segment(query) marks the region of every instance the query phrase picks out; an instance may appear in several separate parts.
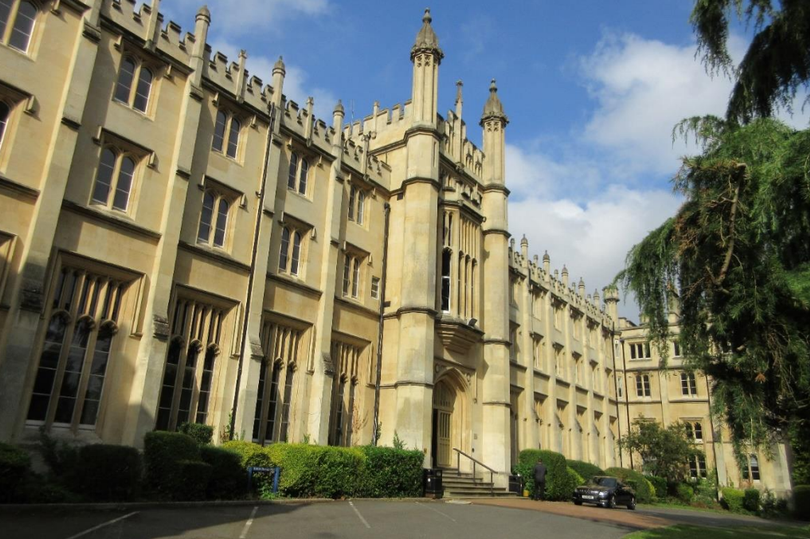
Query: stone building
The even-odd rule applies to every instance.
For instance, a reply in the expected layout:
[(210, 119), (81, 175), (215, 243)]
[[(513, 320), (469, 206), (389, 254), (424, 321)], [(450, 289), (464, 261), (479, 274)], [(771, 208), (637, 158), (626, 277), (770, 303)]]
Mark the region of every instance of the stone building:
[(438, 112), (439, 70), (444, 56), (427, 10), (410, 53), (414, 73), (410, 99), (348, 125), (340, 102), (328, 120), (314, 118), (312, 98), (302, 106), (284, 97), (285, 65), (279, 57), (268, 84), (249, 74), (246, 52), (233, 63), (207, 45), (211, 13), (201, 8), (192, 34), (163, 19), (158, 0), (137, 7), (133, 0), (8, 0), (0, 10), (0, 228), (0, 439), (34, 444), (41, 428), (68, 442), (141, 445), (145, 433), (194, 421), (262, 443), (285, 441), (340, 445), (390, 443), (395, 436), (425, 453), (425, 465), (469, 467), (472, 457), (499, 471), (508, 471), (521, 448), (547, 447), (605, 467), (621, 464), (616, 446), (622, 415), (616, 391), (617, 293), (587, 294), (584, 283), (570, 284), (567, 269), (552, 272), (549, 256), (531, 258), (525, 238), (517, 249), (508, 230), (504, 143), (508, 121), (493, 80), (479, 124), (484, 138), (481, 149), (468, 139), (461, 83), (456, 86), (455, 108), (442, 116)]

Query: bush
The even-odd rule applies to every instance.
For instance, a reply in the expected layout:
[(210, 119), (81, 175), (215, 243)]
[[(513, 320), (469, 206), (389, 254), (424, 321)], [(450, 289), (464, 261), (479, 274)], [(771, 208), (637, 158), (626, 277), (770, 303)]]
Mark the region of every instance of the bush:
[(23, 450), (8, 444), (0, 443), (0, 502), (9, 502), (15, 500), (15, 492), (29, 471), (31, 463), (29, 455)]
[(318, 497), (338, 499), (352, 496), (359, 491), (366, 461), (365, 456), (359, 448), (322, 447), (305, 445), (310, 451), (314, 450), (318, 458), (318, 472), (316, 476), (314, 496)]
[(615, 467), (605, 470), (606, 474), (612, 476), (616, 477), (623, 482), (628, 484), (635, 491), (637, 503), (651, 503), (653, 500), (653, 495), (655, 488), (649, 480), (642, 474), (633, 470)]
[(18, 503), (30, 503), (34, 504), (57, 503), (73, 503), (83, 501), (80, 496), (70, 491), (65, 487), (59, 483), (51, 482), (45, 477), (32, 472), (27, 474), (18, 487), (16, 492), (14, 501)]
[(605, 471), (597, 466), (587, 462), (576, 460), (567, 460), (567, 466), (580, 475), (583, 479), (587, 480), (595, 476), (605, 475)]
[(761, 506), (760, 515), (766, 518), (775, 519), (783, 519), (788, 516), (788, 506), (786, 498), (777, 498), (772, 491), (766, 489), (762, 494), (760, 501)]
[(755, 488), (749, 488), (744, 491), (743, 504), (743, 508), (747, 511), (754, 513), (758, 513), (760, 504), (760, 491)]
[(721, 488), (722, 498), (722, 506), (726, 509), (734, 513), (746, 513), (743, 504), (745, 494), (744, 491), (728, 487)]
[(178, 500), (191, 501), (204, 500), (212, 472), (212, 466), (205, 462), (193, 460), (181, 460), (176, 463), (177, 469), (176, 475), (177, 479), (177, 483), (172, 486), (172, 497)]
[(136, 448), (126, 446), (97, 444), (84, 446), (79, 449), (75, 470), (71, 475), (70, 488), (76, 492), (80, 493), (91, 501), (127, 501), (133, 499), (140, 489), (142, 474), (141, 456)]
[(687, 504), (691, 503), (694, 497), (694, 490), (692, 486), (686, 483), (678, 483), (675, 488), (675, 497), (679, 500)]
[(184, 434), (160, 431), (146, 433), (144, 440), (144, 459), (146, 484), (159, 496), (175, 499), (186, 499), (186, 492), (190, 491), (196, 494), (196, 490), (185, 485), (185, 470), (191, 467), (187, 465), (181, 466), (181, 462), (197, 462), (206, 466), (210, 476), (210, 466), (200, 461), (200, 451), (198, 445), (194, 439)]
[(532, 492), (534, 488), (534, 478), (533, 469), (539, 457), (547, 467), (546, 484), (546, 500), (570, 500), (573, 492), (577, 485), (575, 476), (569, 475), (565, 457), (559, 453), (542, 450), (527, 449), (520, 452), (518, 465), (514, 468), (525, 478), (525, 488)]
[(417, 497), (422, 495), (423, 453), (417, 450), (403, 450), (386, 447), (363, 446), (361, 449), (365, 456), (364, 474), (356, 495), (360, 497)]
[(200, 445), (207, 445), (211, 444), (213, 433), (213, 426), (196, 423), (190, 423), (184, 422), (177, 428), (178, 432), (185, 434), (191, 437)]
[(574, 486), (571, 490), (573, 494), (573, 491), (578, 486), (585, 484), (586, 480), (578, 473), (571, 467), (567, 467), (567, 473), (571, 482)]
[(211, 472), (205, 496), (209, 499), (223, 500), (239, 498), (246, 492), (247, 473), (242, 464), (240, 454), (228, 449), (206, 445), (200, 447), (200, 453), (203, 461), (211, 466)]
[(263, 467), (269, 467), (274, 466), (269, 454), (268, 448), (260, 446), (259, 444), (241, 440), (234, 440), (223, 443), (220, 447), (233, 452), (239, 455), (241, 466), (245, 469), (250, 466)]
[(796, 485), (793, 489), (793, 496), (795, 517), (804, 520), (810, 520), (810, 485)]
[(653, 492), (655, 497), (659, 499), (663, 499), (667, 497), (668, 491), (668, 484), (666, 479), (664, 478), (653, 476), (647, 476), (647, 480), (653, 485)]

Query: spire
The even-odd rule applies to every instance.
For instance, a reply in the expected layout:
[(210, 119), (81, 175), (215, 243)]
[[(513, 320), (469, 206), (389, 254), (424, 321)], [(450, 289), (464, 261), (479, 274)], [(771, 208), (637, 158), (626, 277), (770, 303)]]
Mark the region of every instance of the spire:
[(286, 70), (285, 65), (283, 61), (283, 57), (279, 56), (278, 60), (275, 63), (273, 69), (273, 73), (274, 75), (277, 71), (278, 72), (283, 76), (287, 75), (286, 74)]
[(501, 119), (504, 125), (508, 123), (508, 119), (503, 110), (503, 106), (497, 94), (496, 80), (492, 78), (490, 88), (490, 94), (483, 111), (480, 124), (483, 125), (488, 119)]
[(431, 25), (432, 19), (429, 8), (427, 8), (423, 17), (423, 25), (416, 37), (415, 43), (412, 48), (411, 53), (411, 61), (419, 52), (432, 52), (437, 55), (437, 64), (444, 56), (443, 52), (439, 46), (439, 41)]
[(197, 14), (197, 18), (205, 18), (210, 24), (211, 18), (211, 14), (209, 9), (208, 9), (207, 5), (203, 5), (198, 11)]

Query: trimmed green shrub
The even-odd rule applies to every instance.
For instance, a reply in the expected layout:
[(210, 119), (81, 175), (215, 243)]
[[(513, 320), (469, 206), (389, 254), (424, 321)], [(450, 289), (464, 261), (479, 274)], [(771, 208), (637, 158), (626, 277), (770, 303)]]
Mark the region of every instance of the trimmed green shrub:
[(211, 473), (206, 492), (207, 499), (223, 500), (234, 499), (243, 496), (246, 491), (247, 475), (241, 461), (241, 455), (231, 450), (209, 445), (200, 446), (200, 452), (202, 460), (211, 466)]
[(744, 491), (743, 504), (743, 508), (747, 511), (754, 513), (758, 513), (760, 505), (760, 491), (755, 488), (749, 488)]
[(18, 486), (15, 495), (14, 502), (19, 503), (45, 504), (46, 503), (74, 503), (83, 501), (80, 496), (70, 491), (60, 483), (51, 482), (45, 477), (30, 471), (24, 478)]
[(567, 467), (567, 471), (569, 479), (573, 486), (571, 489), (572, 494), (576, 487), (582, 485), (586, 483), (586, 479), (585, 479), (571, 467)]
[(233, 452), (239, 455), (241, 460), (241, 466), (245, 469), (250, 466), (265, 467), (269, 467), (274, 466), (269, 454), (268, 447), (263, 447), (258, 444), (242, 440), (234, 440), (223, 443), (220, 447)]
[[(189, 466), (180, 466), (179, 462), (194, 462), (201, 463), (199, 446), (195, 440), (185, 434), (161, 431), (154, 431), (146, 434), (144, 438), (144, 453), (145, 475), (146, 484), (159, 496), (175, 499), (186, 499), (186, 491), (197, 492), (192, 488), (187, 488), (184, 484), (185, 480), (184, 471)], [(210, 465), (208, 468), (210, 476)]]
[(0, 501), (5, 502), (14, 501), (16, 489), (21, 483), (30, 469), (31, 462), (28, 454), (23, 450), (10, 444), (0, 443)]
[(595, 476), (605, 475), (605, 471), (593, 464), (587, 462), (576, 460), (567, 460), (567, 466), (579, 474), (584, 480), (588, 480)]
[(637, 503), (651, 503), (653, 500), (653, 495), (655, 488), (649, 480), (642, 474), (634, 470), (615, 467), (605, 470), (606, 474), (612, 476), (616, 477), (633, 488), (636, 494), (636, 499)]
[(525, 478), (525, 488), (532, 492), (534, 488), (534, 477), (533, 470), (538, 458), (542, 459), (547, 469), (545, 494), (547, 500), (570, 500), (573, 492), (576, 487), (576, 480), (573, 476), (569, 475), (565, 457), (559, 453), (543, 450), (526, 449), (520, 452), (518, 465), (514, 468)]
[(172, 497), (179, 500), (187, 500), (191, 501), (204, 500), (206, 495), (207, 488), (212, 472), (212, 466), (205, 462), (192, 460), (181, 460), (176, 463), (177, 469), (176, 475), (178, 482), (173, 486)]
[(417, 450), (403, 450), (386, 447), (365, 446), (360, 448), (366, 457), (364, 474), (356, 495), (360, 497), (417, 497), (422, 495), (423, 453)]
[(361, 450), (354, 448), (307, 446), (303, 447), (316, 449), (315, 452), (318, 456), (318, 472), (316, 478), (314, 495), (317, 497), (338, 499), (353, 496), (359, 489), (364, 472), (366, 461), (365, 457)]
[(796, 518), (804, 520), (810, 520), (810, 485), (796, 485), (793, 489), (794, 514)]
[(743, 505), (744, 497), (744, 491), (728, 487), (721, 488), (722, 498), (722, 506), (726, 509), (734, 513), (744, 513), (746, 512)]
[(98, 444), (84, 446), (79, 449), (75, 470), (71, 475), (70, 486), (72, 490), (81, 494), (92, 501), (127, 501), (133, 499), (139, 491), (142, 477), (142, 468), (141, 457), (137, 449), (127, 446)]
[(319, 447), (300, 444), (277, 443), (271, 445), (266, 448), (273, 466), (280, 466), (282, 469), (279, 482), (279, 493), (284, 496), (297, 497), (309, 497), (314, 496), (316, 482), (319, 472), (318, 465), (319, 457), (316, 452), (307, 448), (313, 449)]
[(677, 499), (685, 503), (689, 504), (693, 500), (694, 494), (694, 490), (692, 486), (686, 483), (678, 483), (675, 488), (675, 495)]
[(668, 491), (668, 487), (667, 480), (664, 478), (653, 476), (647, 476), (647, 480), (653, 485), (653, 492), (655, 497), (659, 499), (663, 499), (667, 497)]
[(211, 444), (213, 433), (213, 426), (196, 423), (190, 423), (184, 422), (177, 428), (178, 432), (185, 434), (191, 437), (200, 445), (206, 445)]

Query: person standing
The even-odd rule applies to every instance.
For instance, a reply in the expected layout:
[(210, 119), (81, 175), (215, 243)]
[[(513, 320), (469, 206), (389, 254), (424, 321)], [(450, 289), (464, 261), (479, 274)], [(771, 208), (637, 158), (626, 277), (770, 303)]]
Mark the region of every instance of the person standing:
[(545, 482), (547, 469), (541, 458), (538, 460), (534, 467), (534, 481), (535, 485), (533, 499), (536, 500), (544, 500), (545, 496)]

